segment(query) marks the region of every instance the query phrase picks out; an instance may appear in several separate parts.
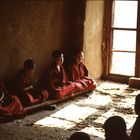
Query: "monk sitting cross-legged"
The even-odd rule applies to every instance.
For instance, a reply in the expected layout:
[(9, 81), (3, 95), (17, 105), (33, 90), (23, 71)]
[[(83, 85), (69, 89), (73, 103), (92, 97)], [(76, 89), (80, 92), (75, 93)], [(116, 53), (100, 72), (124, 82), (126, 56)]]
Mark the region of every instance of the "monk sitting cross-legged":
[(84, 56), (83, 52), (79, 51), (75, 52), (75, 53), (73, 57), (73, 62), (70, 64), (69, 65), (67, 69), (68, 79), (77, 83), (80, 83), (84, 89), (85, 90), (94, 90), (96, 87), (96, 83), (94, 79), (93, 78), (89, 78), (88, 75), (88, 71), (86, 67), (83, 62)]
[(48, 94), (47, 90), (39, 90), (37, 89), (36, 91), (36, 87), (34, 87), (31, 81), (31, 76), (34, 71), (36, 67), (36, 65), (33, 60), (29, 59), (27, 59), (24, 63), (24, 68), (18, 72), (15, 78), (15, 87), (16, 93), (23, 105), (23, 106), (27, 106), (38, 103), (43, 100), (47, 99), (48, 98)]
[(17, 96), (12, 95), (11, 96), (8, 92), (4, 84), (2, 83), (4, 82), (0, 82), (0, 117), (4, 117), (6, 119), (7, 117), (10, 118), (24, 117), (26, 113), (26, 112), (23, 107), (20, 101)]
[(140, 94), (138, 94), (135, 99), (135, 103), (134, 108), (137, 115), (138, 115), (136, 120), (134, 124), (132, 129), (131, 136), (132, 137), (136, 140), (140, 140)]

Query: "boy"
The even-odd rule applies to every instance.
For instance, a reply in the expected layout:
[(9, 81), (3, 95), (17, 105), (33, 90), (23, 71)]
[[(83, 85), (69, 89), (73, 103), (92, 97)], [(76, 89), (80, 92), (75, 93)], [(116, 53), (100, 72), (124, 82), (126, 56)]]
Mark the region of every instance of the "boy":
[(87, 133), (83, 132), (76, 132), (74, 133), (70, 136), (69, 140), (90, 140), (90, 137)]
[(72, 82), (68, 81), (63, 65), (62, 65), (64, 61), (63, 53), (59, 50), (54, 50), (56, 51), (53, 51), (52, 55), (53, 59), (53, 63), (50, 70), (49, 74), (48, 85), (49, 92), (53, 94), (49, 95), (52, 97), (50, 98), (57, 98), (61, 99), (65, 97), (67, 95), (72, 95), (75, 91), (75, 84)]
[(7, 118), (23, 117), (25, 116), (26, 112), (23, 107), (21, 103), (18, 98), (19, 97), (17, 97), (13, 95), (12, 96), (10, 95), (2, 82), (0, 82), (0, 116), (5, 118), (9, 117)]
[(15, 80), (15, 84), (16, 88), (15, 86), (17, 96), (18, 96), (21, 101), (23, 105), (23, 106), (27, 106), (38, 103), (43, 100), (46, 100), (48, 98), (48, 94), (47, 90), (44, 90), (40, 91), (36, 90), (32, 84), (31, 79), (31, 77), (36, 67), (36, 65), (33, 60), (29, 59), (27, 59), (24, 63), (24, 68), (17, 73)]
[(105, 131), (105, 140), (133, 140), (132, 138), (127, 135), (126, 130), (126, 124), (123, 118), (119, 116), (113, 116), (109, 118), (105, 121), (105, 122), (103, 126), (103, 127)]
[(94, 79), (88, 77), (88, 71), (86, 67), (83, 63), (84, 56), (83, 52), (79, 51), (77, 51), (76, 53), (75, 51), (75, 55), (74, 53), (72, 64), (68, 66), (67, 72), (68, 76), (68, 79), (77, 83), (80, 83), (84, 89), (85, 90), (94, 90), (96, 87), (96, 83)]
[(131, 137), (132, 137), (136, 140), (140, 140), (140, 95), (139, 93), (136, 97), (135, 104), (135, 108), (134, 106), (135, 110), (135, 111), (138, 116), (135, 122), (131, 133)]

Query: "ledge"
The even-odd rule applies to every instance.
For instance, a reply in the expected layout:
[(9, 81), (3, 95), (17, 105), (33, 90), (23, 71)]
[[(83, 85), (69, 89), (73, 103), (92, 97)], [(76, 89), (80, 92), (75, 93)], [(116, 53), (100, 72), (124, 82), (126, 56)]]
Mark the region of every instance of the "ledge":
[[(55, 99), (47, 100), (41, 103), (26, 107), (25, 108), (26, 112), (26, 116), (42, 109), (47, 106), (54, 104), (57, 104), (66, 100), (71, 99), (79, 95), (91, 92), (91, 90), (87, 91), (79, 92), (75, 93), (73, 96), (67, 96), (62, 99)], [(18, 116), (11, 116), (7, 117), (9, 116), (3, 116), (5, 117), (0, 116), (0, 123), (3, 123), (10, 122), (16, 119), (22, 119), (25, 117), (23, 116), (24, 117)]]
[(140, 78), (132, 77), (130, 78), (129, 79), (129, 87), (134, 88), (140, 89)]
[(27, 111), (26, 115), (32, 114), (34, 112), (42, 109), (43, 107), (48, 106), (54, 104), (60, 103), (61, 102), (75, 97), (79, 95), (91, 92), (91, 90), (87, 91), (86, 91), (75, 93), (74, 96), (67, 96), (62, 99), (56, 99), (46, 100), (45, 102), (38, 104), (27, 107), (25, 107), (26, 113)]

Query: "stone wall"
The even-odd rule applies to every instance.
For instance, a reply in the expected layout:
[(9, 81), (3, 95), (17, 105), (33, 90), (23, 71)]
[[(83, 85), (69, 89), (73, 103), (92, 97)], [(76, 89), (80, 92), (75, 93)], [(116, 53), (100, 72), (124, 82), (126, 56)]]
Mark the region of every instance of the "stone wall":
[(53, 50), (58, 49), (62, 49), (66, 53), (65, 57), (68, 57), (68, 55), (72, 49), (73, 45), (75, 47), (83, 48), (85, 55), (85, 62), (89, 69), (91, 76), (98, 78), (101, 72), (101, 53), (102, 31), (103, 2), (104, 1), (92, 1), (78, 0), (74, 1), (68, 0), (67, 1), (63, 0), (57, 1), (59, 0), (35, 1), (30, 0), (28, 1), (6, 1), (2, 0), (4, 1), (0, 1), (0, 62), (1, 66), (0, 73), (0, 79), (8, 79), (13, 77), (17, 71), (23, 66), (23, 62), (28, 58), (32, 59), (37, 63), (37, 68), (35, 74), (38, 77), (51, 62), (51, 54)]
[(28, 58), (32, 58), (37, 64), (36, 75), (40, 73), (51, 61), (51, 54), (54, 49), (62, 48), (60, 47), (65, 46), (67, 42), (68, 26), (68, 10), (67, 6), (68, 6), (67, 2), (63, 1), (58, 1), (52, 0), (54, 1), (18, 1), (12, 1), (0, 2), (0, 59), (1, 68), (0, 71), (0, 78), (11, 78), (15, 73), (18, 69), (22, 68), (23, 62)]

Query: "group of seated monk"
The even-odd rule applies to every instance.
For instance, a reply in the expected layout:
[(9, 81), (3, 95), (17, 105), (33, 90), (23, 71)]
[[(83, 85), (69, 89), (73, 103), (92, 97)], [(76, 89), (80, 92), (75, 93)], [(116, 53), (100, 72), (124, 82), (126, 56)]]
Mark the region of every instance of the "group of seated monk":
[(94, 90), (96, 87), (96, 83), (93, 78), (88, 78), (88, 72), (85, 66), (82, 61), (83, 61), (83, 57), (82, 52), (77, 52), (77, 53), (73, 62), (73, 64), (69, 64), (66, 70), (66, 72), (63, 66), (64, 58), (62, 51), (56, 50), (52, 53), (53, 61), (53, 62), (50, 69), (48, 79), (48, 90), (50, 94), (51, 92), (51, 97), (56, 98), (62, 98), (67, 95), (73, 96), (75, 93), (88, 90)]
[[(46, 86), (42, 88), (37, 88), (32, 84), (31, 79), (32, 74), (35, 70), (36, 66), (35, 62), (31, 59), (27, 59), (24, 63), (23, 69), (18, 71), (14, 79), (14, 96), (10, 96), (6, 90), (3, 89), (7, 89), (1, 84), (0, 109), (0, 114), (5, 114), (3, 113), (7, 111), (7, 115), (12, 115), (12, 113), (17, 115), (21, 114), (25, 114), (26, 111), (22, 108), (24, 107), (39, 103), (48, 99), (48, 98), (55, 99), (61, 99), (65, 97), (66, 96), (72, 96), (78, 92), (95, 90), (94, 89), (96, 88), (96, 83), (94, 79), (88, 77), (88, 71), (86, 67), (83, 63), (83, 52), (80, 51), (76, 53), (73, 57), (73, 61), (68, 66), (66, 70), (66, 72), (63, 66), (64, 58), (63, 53), (59, 50), (54, 50), (52, 54), (53, 63), (52, 63), (50, 68), (46, 76), (47, 78), (45, 82), (44, 80)], [(3, 97), (4, 94), (4, 99)]]
[[(35, 69), (36, 65), (33, 60), (29, 59), (27, 59), (24, 63), (24, 68), (18, 72), (15, 78), (15, 95), (10, 95), (7, 90), (5, 86), (1, 81), (0, 84), (0, 116), (17, 117), (21, 117), (25, 116), (26, 112), (25, 108), (23, 107), (28, 106), (34, 104), (39, 103), (46, 100), (50, 97), (51, 98), (59, 98), (61, 99), (68, 95), (68, 96), (72, 96), (78, 92), (80, 92), (90, 90), (94, 90), (96, 87), (96, 83), (94, 79), (88, 77), (88, 71), (86, 67), (83, 63), (83, 59), (84, 57), (83, 52), (77, 52), (73, 57), (73, 61), (68, 66), (66, 72), (63, 66), (64, 59), (63, 54), (60, 50), (56, 50), (52, 53), (53, 61), (53, 62), (50, 68), (47, 79), (46, 84), (46, 88), (42, 89), (38, 89), (33, 86), (30, 77), (33, 72)], [(140, 140), (140, 132), (139, 134), (140, 126), (140, 108), (139, 110), (140, 102), (140, 93), (136, 98), (135, 107), (135, 111), (138, 116), (132, 130), (131, 137), (128, 136), (126, 132), (126, 124), (123, 118), (119, 116), (113, 116), (107, 119), (104, 124), (103, 127), (105, 131), (105, 134), (106, 140)], [(81, 132), (77, 132), (72, 135), (69, 140), (74, 140), (78, 139), (85, 140), (90, 140), (90, 138), (88, 134)]]

